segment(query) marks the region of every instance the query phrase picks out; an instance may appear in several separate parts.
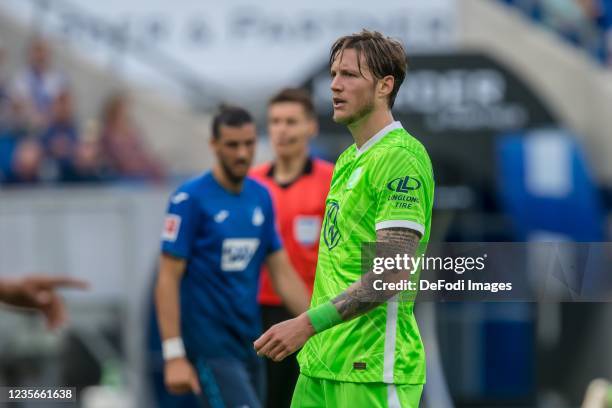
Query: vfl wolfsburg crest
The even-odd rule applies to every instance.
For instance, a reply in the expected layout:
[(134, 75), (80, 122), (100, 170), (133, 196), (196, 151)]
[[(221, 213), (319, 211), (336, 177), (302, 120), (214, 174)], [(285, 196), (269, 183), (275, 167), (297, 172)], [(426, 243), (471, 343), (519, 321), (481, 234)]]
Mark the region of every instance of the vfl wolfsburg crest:
[(329, 250), (333, 249), (338, 243), (341, 237), (340, 232), (337, 226), (337, 218), (339, 210), (339, 205), (337, 201), (332, 200), (328, 202), (326, 208), (325, 217), (323, 225), (323, 235), (324, 241), (327, 246)]

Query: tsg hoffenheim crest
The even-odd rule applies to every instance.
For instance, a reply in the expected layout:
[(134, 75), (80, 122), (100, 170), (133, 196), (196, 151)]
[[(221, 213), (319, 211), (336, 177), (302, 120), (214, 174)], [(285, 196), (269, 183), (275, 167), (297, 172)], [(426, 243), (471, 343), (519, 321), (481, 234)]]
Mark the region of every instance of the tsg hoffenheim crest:
[(259, 206), (254, 209), (252, 219), (252, 223), (254, 226), (258, 226), (262, 225), (265, 220), (264, 214), (263, 213), (260, 207)]

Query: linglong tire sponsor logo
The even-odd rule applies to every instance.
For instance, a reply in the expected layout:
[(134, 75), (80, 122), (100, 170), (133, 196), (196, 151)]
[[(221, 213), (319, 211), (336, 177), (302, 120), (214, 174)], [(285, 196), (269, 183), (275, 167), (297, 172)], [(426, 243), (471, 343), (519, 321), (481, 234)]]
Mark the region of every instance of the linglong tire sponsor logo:
[(421, 187), (421, 182), (415, 178), (408, 176), (392, 179), (387, 185), (387, 189), (400, 193), (406, 193), (409, 191), (416, 190)]
[(324, 241), (327, 246), (329, 250), (333, 249), (338, 243), (341, 237), (340, 231), (337, 226), (337, 218), (339, 210), (339, 204), (335, 201), (329, 201), (326, 208), (325, 218), (323, 226), (323, 233)]

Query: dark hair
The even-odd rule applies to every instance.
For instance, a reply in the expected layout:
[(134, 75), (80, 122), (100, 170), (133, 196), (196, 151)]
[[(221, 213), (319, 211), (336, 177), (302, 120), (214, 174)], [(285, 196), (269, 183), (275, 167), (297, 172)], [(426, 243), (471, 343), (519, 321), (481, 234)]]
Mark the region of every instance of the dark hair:
[(394, 86), (389, 96), (388, 105), (392, 108), (397, 94), (406, 74), (407, 68), (406, 54), (404, 48), (400, 42), (389, 37), (383, 36), (380, 32), (363, 29), (360, 33), (340, 37), (331, 47), (329, 63), (331, 65), (338, 55), (340, 55), (347, 49), (353, 49), (357, 52), (359, 71), (363, 74), (361, 70), (361, 55), (364, 55), (366, 64), (370, 71), (378, 80), (388, 75), (394, 76)]
[(278, 103), (291, 102), (301, 104), (305, 112), (308, 117), (315, 117), (315, 109), (314, 104), (312, 98), (310, 94), (306, 89), (300, 88), (284, 88), (269, 100), (268, 106)]
[(221, 105), (218, 109), (218, 111), (215, 115), (212, 122), (212, 135), (214, 139), (218, 139), (220, 135), (220, 127), (223, 125), (231, 127), (241, 127), (246, 124), (253, 123), (253, 119), (250, 113), (246, 110), (240, 107), (227, 105)]

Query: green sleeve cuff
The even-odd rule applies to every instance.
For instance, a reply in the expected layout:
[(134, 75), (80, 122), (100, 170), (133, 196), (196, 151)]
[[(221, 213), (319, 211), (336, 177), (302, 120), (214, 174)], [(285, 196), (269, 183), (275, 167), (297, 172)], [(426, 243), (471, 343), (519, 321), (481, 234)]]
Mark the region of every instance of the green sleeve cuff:
[(319, 333), (338, 324), (342, 322), (342, 319), (335, 306), (330, 301), (307, 311), (307, 314), (316, 333)]

